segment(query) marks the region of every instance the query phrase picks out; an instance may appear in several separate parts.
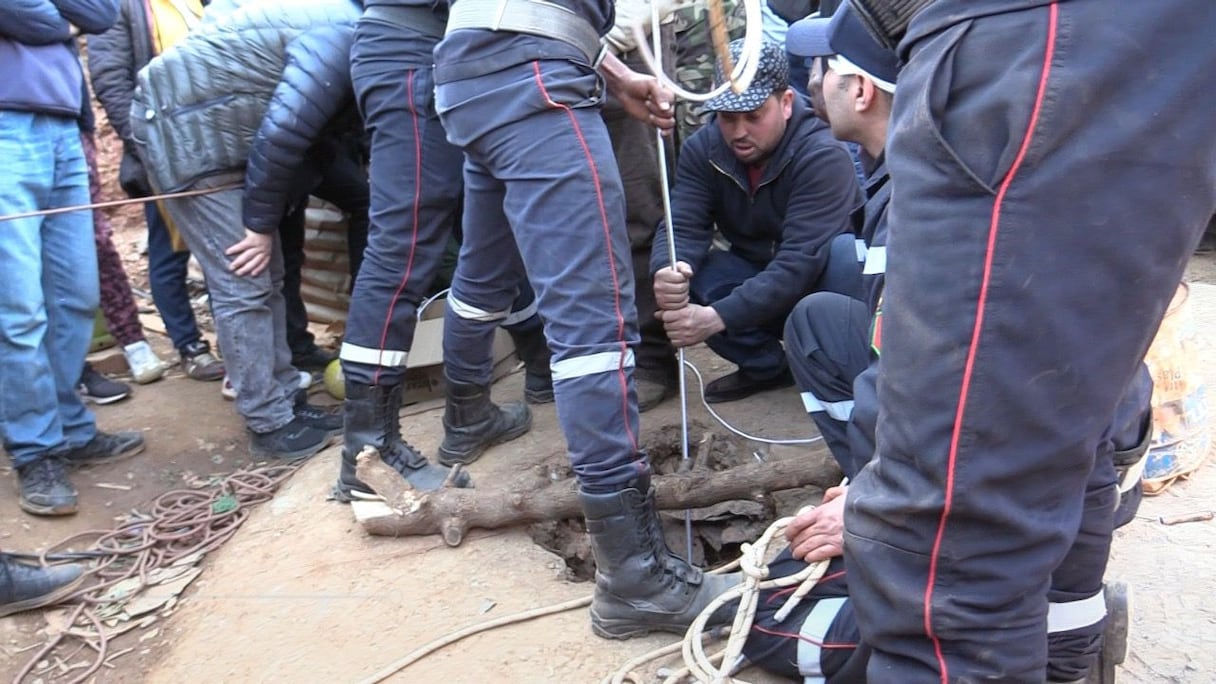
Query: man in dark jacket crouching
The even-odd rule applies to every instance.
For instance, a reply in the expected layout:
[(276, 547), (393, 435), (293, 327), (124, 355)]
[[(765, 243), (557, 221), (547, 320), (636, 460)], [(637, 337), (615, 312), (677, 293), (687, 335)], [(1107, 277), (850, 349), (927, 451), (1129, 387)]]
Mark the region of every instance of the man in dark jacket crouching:
[[(811, 291), (830, 290), (856, 296), (861, 282), (849, 216), (862, 202), (849, 154), (788, 84), (788, 63), (782, 47), (766, 42), (753, 83), (741, 94), (728, 90), (705, 104), (716, 116), (716, 124), (704, 127), (691, 137), (681, 150), (671, 202), (677, 265), (672, 269), (666, 236), (661, 229), (654, 242), (651, 265), (660, 317), (673, 344), (682, 347), (704, 342), (720, 356), (738, 365), (739, 370), (707, 385), (705, 395), (710, 403), (741, 399), (759, 391), (793, 384), (780, 340), (785, 319), (796, 302)], [(725, 250), (714, 245), (714, 226), (729, 245)], [(743, 41), (735, 41), (730, 47), (737, 58)], [(845, 253), (829, 261), (828, 253), (836, 249)]]

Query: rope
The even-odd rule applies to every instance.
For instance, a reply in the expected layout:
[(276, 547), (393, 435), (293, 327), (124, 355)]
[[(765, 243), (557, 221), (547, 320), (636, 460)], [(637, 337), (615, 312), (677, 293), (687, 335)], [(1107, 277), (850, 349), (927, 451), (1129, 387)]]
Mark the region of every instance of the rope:
[(22, 219), (88, 210), (104, 209), (165, 200), (191, 197), (215, 193), (244, 187), (242, 183), (232, 183), (212, 188), (206, 188), (154, 195), (146, 197), (106, 201), (102, 202), (40, 210), (0, 216), (0, 223)]
[[(248, 517), (251, 506), (270, 500), (277, 489), (300, 465), (273, 465), (236, 471), (204, 490), (175, 490), (164, 493), (154, 501), (150, 515), (135, 515), (114, 530), (94, 530), (77, 533), (51, 546), (38, 556), (44, 566), (53, 558), (94, 558), (98, 562), (85, 573), (92, 581), (63, 601), (74, 606), (63, 631), (53, 636), (20, 670), (13, 681), (18, 684), (31, 675), (39, 681), (54, 681), (59, 673), (64, 677), (86, 665), (62, 665), (84, 647), (92, 648), (96, 654), (85, 670), (69, 679), (73, 683), (86, 681), (102, 667), (128, 651), (109, 653), (109, 632), (96, 611), (109, 604), (133, 598), (149, 584), (149, 576), (158, 569), (168, 567), (188, 557), (206, 554), (224, 544)], [(138, 578), (140, 587), (121, 599), (106, 599), (107, 589), (132, 578)], [(69, 638), (79, 641), (81, 647), (65, 658), (57, 658), (58, 665), (48, 664), (39, 668)], [(58, 549), (85, 538), (96, 538), (90, 549), (82, 552), (54, 553)]]
[[(683, 88), (660, 69), (654, 53), (659, 50), (652, 51), (640, 24), (633, 27), (635, 41), (643, 59), (662, 86), (674, 93), (679, 98), (693, 102), (705, 102), (731, 89), (739, 94), (749, 87), (758, 69), (763, 40), (761, 0), (743, 0), (745, 11), (745, 30), (739, 62), (731, 68), (729, 64), (729, 48), (722, 45), (725, 39), (720, 0), (706, 0), (711, 13), (711, 37), (715, 44), (715, 50), (719, 55), (726, 54), (722, 65), (724, 73), (729, 75), (725, 82), (707, 93), (694, 93)], [(716, 5), (718, 18), (715, 24), (713, 13)]]
[(438, 650), (470, 636), (501, 627), (507, 626), (550, 615), (589, 606), (592, 600), (591, 595), (547, 606), (528, 610), (469, 626), (434, 640), (414, 650), (365, 679), (361, 680), (360, 684), (378, 684), (412, 664)]

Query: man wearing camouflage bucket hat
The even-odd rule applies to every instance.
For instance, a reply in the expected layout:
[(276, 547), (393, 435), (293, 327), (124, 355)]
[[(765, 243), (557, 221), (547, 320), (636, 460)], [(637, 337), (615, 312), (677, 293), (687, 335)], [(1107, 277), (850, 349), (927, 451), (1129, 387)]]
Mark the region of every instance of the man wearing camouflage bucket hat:
[[(859, 284), (854, 259), (836, 258), (830, 262), (854, 266), (846, 273), (827, 268), (829, 252), (835, 247), (855, 254), (849, 214), (862, 203), (849, 154), (788, 84), (788, 60), (782, 46), (764, 42), (754, 81), (741, 93), (729, 90), (707, 102), (706, 109), (716, 113), (714, 122), (694, 134), (681, 149), (672, 196), (672, 217), (677, 265), (671, 268), (665, 230), (657, 233), (651, 261), (658, 313), (673, 344), (686, 347), (705, 341), (718, 355), (739, 365), (739, 370), (706, 385), (706, 399), (711, 402), (739, 400), (760, 391), (793, 384), (780, 340), (785, 319), (797, 300), (812, 291), (827, 290), (853, 295)], [(726, 249), (713, 248), (715, 226), (729, 245)], [(732, 42), (731, 54), (737, 62), (743, 41)], [(726, 79), (719, 65), (715, 79), (718, 84)]]

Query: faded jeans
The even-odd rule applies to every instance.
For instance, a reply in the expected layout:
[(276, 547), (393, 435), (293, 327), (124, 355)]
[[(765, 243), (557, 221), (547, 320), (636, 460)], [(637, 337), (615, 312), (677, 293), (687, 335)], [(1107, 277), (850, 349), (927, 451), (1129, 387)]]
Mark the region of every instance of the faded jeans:
[[(84, 211), (0, 222), (0, 271), (6, 280), (0, 288), (0, 429), (5, 449), (19, 467), (43, 456), (84, 445), (96, 435), (95, 421), (75, 391), (91, 338), (94, 312), (98, 304), (98, 274), (91, 213)], [(0, 216), (53, 208), (89, 204), (88, 176), (77, 123), (73, 118), (5, 110), (0, 113)]]
[[(291, 365), (291, 354), (286, 343), (286, 313), (282, 294), (283, 256), (276, 233), (269, 266), (257, 276), (241, 277), (231, 272), (225, 251), (245, 237), (242, 216), (242, 189), (238, 188), (207, 195), (164, 201), (171, 217), (205, 274), (216, 328), (228, 375), (237, 394), (235, 406), (252, 432), (267, 433), (284, 426), (293, 419), (293, 400), (299, 385), (299, 373)], [(240, 180), (240, 173), (199, 180), (194, 189), (216, 187)]]

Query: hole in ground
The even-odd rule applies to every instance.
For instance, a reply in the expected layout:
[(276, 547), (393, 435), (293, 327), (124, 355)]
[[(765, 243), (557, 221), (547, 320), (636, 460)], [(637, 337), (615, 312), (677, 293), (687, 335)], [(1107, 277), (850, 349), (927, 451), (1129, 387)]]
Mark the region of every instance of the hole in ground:
[[(693, 533), (692, 559), (699, 567), (712, 567), (737, 559), (742, 543), (754, 540), (777, 518), (772, 497), (765, 497), (765, 501), (745, 500), (728, 501), (691, 511)], [(711, 429), (696, 420), (689, 424), (689, 459), (685, 465), (682, 457), (680, 424), (663, 425), (641, 446), (649, 454), (653, 471), (660, 475), (683, 472), (688, 468), (705, 469), (717, 472), (756, 461), (752, 449), (732, 435)], [(584, 521), (580, 518), (538, 523), (529, 526), (528, 532), (535, 543), (564, 559), (569, 579), (579, 581), (593, 580), (595, 566)], [(683, 511), (662, 511), (660, 515), (669, 549), (678, 556), (685, 557), (688, 551)], [(792, 489), (799, 500), (805, 501), (808, 493)], [(566, 477), (573, 476), (566, 467)]]

